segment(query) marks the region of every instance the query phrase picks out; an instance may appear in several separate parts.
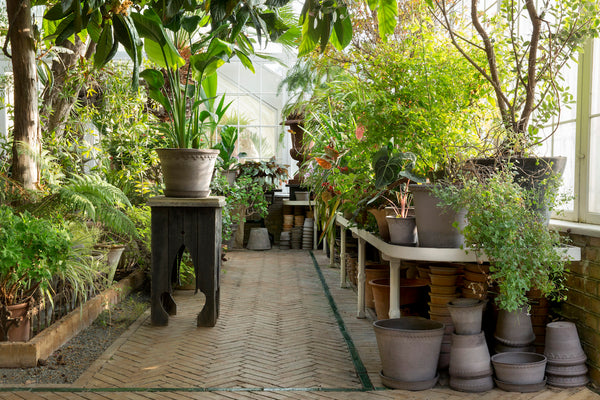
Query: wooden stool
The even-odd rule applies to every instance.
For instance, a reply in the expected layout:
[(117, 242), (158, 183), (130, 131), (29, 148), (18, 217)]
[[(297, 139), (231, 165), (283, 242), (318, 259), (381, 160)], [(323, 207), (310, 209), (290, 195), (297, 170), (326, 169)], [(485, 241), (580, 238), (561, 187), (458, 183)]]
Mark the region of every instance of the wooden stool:
[(222, 208), (225, 204), (225, 197), (189, 198), (180, 198), (159, 196), (149, 199), (147, 204), (151, 207), (152, 215), (151, 229), (152, 233), (152, 246), (151, 324), (157, 326), (167, 326), (169, 315), (176, 315), (176, 304), (172, 296), (172, 284), (178, 281), (180, 262), (185, 249), (189, 251), (194, 267), (196, 282), (196, 291), (201, 290), (207, 299), (197, 318), (197, 326), (215, 326), (219, 311), (219, 277), (221, 262), (221, 240)]

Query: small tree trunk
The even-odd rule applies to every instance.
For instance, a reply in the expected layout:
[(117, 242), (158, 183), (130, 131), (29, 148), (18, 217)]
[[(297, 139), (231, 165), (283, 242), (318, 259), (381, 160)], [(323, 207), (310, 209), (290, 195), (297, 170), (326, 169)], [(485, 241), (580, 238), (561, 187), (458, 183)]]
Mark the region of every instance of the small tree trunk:
[[(12, 52), (12, 65), (14, 80), (14, 134), (12, 169), (12, 178), (28, 189), (34, 189), (38, 180), (38, 167), (32, 154), (38, 154), (40, 150), (39, 116), (38, 111), (37, 76), (32, 21), (31, 4), (30, 0), (7, 0), (7, 10), (9, 21), (9, 35)], [(24, 153), (19, 147), (22, 142), (28, 150)]]
[(63, 124), (77, 98), (81, 85), (74, 88), (66, 89), (65, 85), (71, 71), (79, 59), (84, 56), (85, 49), (85, 44), (81, 41), (78, 35), (75, 35), (75, 44), (67, 40), (60, 45), (70, 50), (74, 53), (60, 53), (56, 59), (52, 62), (52, 72), (54, 79), (53, 85), (51, 89), (44, 94), (42, 114), (45, 122), (44, 131), (50, 132), (55, 131), (61, 136)]

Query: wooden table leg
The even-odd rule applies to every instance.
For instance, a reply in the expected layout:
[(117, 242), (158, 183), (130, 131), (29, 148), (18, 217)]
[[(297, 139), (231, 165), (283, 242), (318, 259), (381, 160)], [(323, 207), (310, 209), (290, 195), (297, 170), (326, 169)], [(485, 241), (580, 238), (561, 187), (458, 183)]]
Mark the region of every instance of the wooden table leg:
[(341, 229), (340, 236), (341, 240), (340, 247), (340, 288), (347, 288), (348, 286), (347, 282), (346, 267), (346, 234), (347, 232), (345, 227), (341, 226), (340, 229)]

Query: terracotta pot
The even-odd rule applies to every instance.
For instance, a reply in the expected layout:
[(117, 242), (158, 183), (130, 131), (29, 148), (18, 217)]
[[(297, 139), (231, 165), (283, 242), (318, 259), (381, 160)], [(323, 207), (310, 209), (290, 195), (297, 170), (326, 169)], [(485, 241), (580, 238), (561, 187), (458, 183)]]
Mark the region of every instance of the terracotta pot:
[(581, 363), (574, 365), (554, 365), (549, 363), (546, 366), (546, 374), (550, 375), (566, 377), (572, 376), (576, 376), (587, 375), (588, 369), (585, 363)]
[(471, 263), (464, 263), (463, 266), (465, 271), (469, 271), (474, 273), (483, 274), (489, 274), (489, 265), (487, 264)]
[(480, 273), (472, 272), (468, 270), (464, 270), (464, 279), (469, 281), (478, 282), (487, 282), (487, 275)]
[(443, 286), (455, 286), (457, 281), (458, 275), (454, 274), (455, 275), (440, 275), (432, 273), (429, 274), (429, 275), (431, 282), (432, 285)]
[[(378, 320), (387, 319), (389, 318), (390, 297), (390, 283), (389, 279), (377, 279), (369, 282), (372, 288), (376, 312)], [(400, 284), (400, 306), (418, 303), (423, 300), (425, 291), (427, 286), (427, 282), (419, 279), (401, 279)]]
[(433, 312), (429, 312), (430, 319), (433, 320), (444, 323), (446, 326), (453, 325), (452, 319), (450, 315), (448, 314), (438, 314)]
[(365, 265), (365, 278), (367, 283), (365, 286), (365, 303), (366, 307), (374, 309), (375, 305), (372, 288), (370, 283), (372, 280), (383, 279), (389, 278), (389, 264), (375, 264), (371, 265)]
[(482, 329), (482, 321), (483, 311), (486, 305), (487, 304), (483, 301), (475, 299), (462, 298), (451, 301), (447, 304), (455, 329), (455, 333), (459, 335), (471, 335), (478, 334)]
[(390, 241), (390, 236), (388, 224), (386, 217), (388, 212), (384, 209), (378, 209), (374, 208), (372, 209), (368, 209), (368, 212), (372, 214), (375, 218), (378, 226), (379, 235), (383, 241), (388, 242)]
[(456, 293), (457, 289), (457, 286), (444, 286), (430, 285), (430, 289), (431, 293), (436, 294), (448, 295), (452, 295)]
[(437, 294), (430, 292), (429, 294), (431, 302), (432, 303), (434, 304), (445, 305), (450, 301), (460, 296), (459, 295), (458, 293), (448, 294)]
[(461, 335), (453, 334), (452, 337), (449, 372), (450, 376), (468, 379), (483, 377), (492, 375), (492, 369), (489, 351), (486, 342), (484, 332), (473, 335)]
[(497, 354), (491, 357), (492, 364), (497, 378), (501, 381), (512, 384), (525, 385), (533, 385), (538, 384), (544, 380), (545, 371), (547, 360), (545, 356), (540, 354), (527, 352), (506, 352)]
[(157, 149), (156, 151), (159, 157), (165, 186), (164, 195), (170, 197), (180, 197), (201, 198), (209, 196), (210, 192), (210, 185), (214, 169), (215, 161), (220, 151), (212, 149)]
[(415, 217), (410, 217), (402, 218), (391, 216), (387, 216), (386, 218), (388, 226), (390, 243), (398, 245), (415, 246), (417, 241), (417, 229)]
[[(437, 380), (437, 368), (441, 347), (444, 327), (442, 323), (418, 317), (402, 317), (402, 318), (382, 320), (377, 321), (373, 324), (382, 365), (382, 376), (389, 378), (400, 383), (406, 383), (427, 382), (422, 389), (427, 389), (433, 387)], [(383, 381), (387, 385), (394, 383), (389, 381)]]
[(29, 303), (20, 303), (18, 304), (6, 306), (10, 315), (9, 318), (17, 320), (9, 325), (7, 334), (8, 341), (15, 342), (26, 342), (29, 340), (30, 336), (31, 321), (27, 314), (29, 310)]
[(554, 364), (563, 364), (568, 365), (577, 364), (585, 361), (586, 356), (582, 348), (575, 323), (564, 321), (559, 321), (547, 324), (546, 329), (546, 335), (544, 355), (548, 358), (548, 362)]
[(428, 304), (429, 306), (430, 314), (432, 313), (437, 315), (444, 316), (450, 316), (450, 313), (447, 306), (438, 304), (436, 304), (429, 302)]
[(516, 311), (510, 312), (503, 310), (499, 310), (496, 327), (494, 335), (497, 341), (504, 345), (516, 347), (526, 346), (532, 344), (535, 340), (535, 334), (534, 334), (530, 316), (525, 308)]
[(457, 275), (459, 272), (460, 268), (457, 266), (439, 266), (431, 265), (429, 268), (430, 273), (438, 275)]
[(429, 281), (429, 268), (423, 267), (417, 267), (418, 273), (420, 279), (424, 279)]
[[(444, 207), (438, 206), (439, 199), (433, 196), (431, 192), (432, 185), (413, 185), (408, 186), (413, 195), (417, 228), (419, 236), (419, 247), (446, 248), (460, 248), (464, 243), (464, 237), (460, 234), (460, 230), (466, 225), (465, 215), (466, 211), (456, 213), (449, 207)], [(458, 224), (458, 229), (453, 225), (456, 221)]]

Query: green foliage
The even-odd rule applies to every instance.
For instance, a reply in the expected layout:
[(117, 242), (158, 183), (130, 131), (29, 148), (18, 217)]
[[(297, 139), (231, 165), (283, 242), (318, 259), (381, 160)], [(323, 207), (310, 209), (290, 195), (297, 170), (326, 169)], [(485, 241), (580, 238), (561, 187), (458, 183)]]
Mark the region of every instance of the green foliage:
[(535, 191), (523, 189), (514, 179), (513, 172), (508, 168), (496, 172), (485, 178), (465, 178), (461, 186), (451, 185), (436, 185), (434, 191), (445, 203), (458, 210), (465, 209), (468, 222), (462, 232), (465, 238), (465, 248), (480, 255), (485, 253), (490, 261), (490, 279), (496, 282), (499, 290), (496, 300), (499, 307), (511, 312), (527, 304), (527, 292), (532, 289), (539, 289), (544, 295), (554, 299), (564, 299), (564, 254), (556, 248), (560, 243), (560, 237), (557, 232), (549, 230), (542, 216), (535, 209), (540, 196)]
[(214, 195), (226, 197), (226, 205), (223, 209), (222, 232), (222, 237), (225, 242), (231, 237), (232, 231), (232, 224), (239, 224), (246, 221), (246, 218), (252, 215), (257, 215), (262, 219), (268, 214), (268, 202), (265, 195), (265, 191), (262, 179), (255, 179), (247, 175), (240, 175), (233, 184), (229, 184), (224, 176), (218, 175), (211, 181), (211, 190)]
[(98, 175), (87, 175), (81, 176), (75, 175), (63, 185), (57, 188), (55, 192), (45, 197), (39, 204), (35, 204), (34, 213), (40, 215), (62, 212), (101, 223), (108, 237), (121, 236), (133, 238), (138, 234), (132, 222), (123, 211), (122, 207), (131, 207), (129, 200), (121, 190), (107, 182)]
[[(346, 100), (359, 125), (364, 127), (365, 147), (372, 147), (391, 142), (402, 152), (410, 152), (416, 155), (415, 172), (421, 176), (431, 176), (447, 167), (448, 160), (465, 158), (473, 155), (473, 148), (479, 144), (477, 128), (481, 122), (482, 108), (480, 102), (485, 84), (482, 78), (471, 71), (469, 66), (440, 33), (424, 22), (420, 25), (411, 25), (404, 28), (414, 31), (414, 35), (409, 36), (401, 42), (379, 43), (366, 51), (353, 53), (357, 69), (356, 78), (351, 99)], [(336, 89), (348, 92), (348, 85)]]
[[(234, 169), (234, 167), (238, 159), (233, 155), (235, 151), (238, 138), (238, 127), (226, 125), (220, 128), (220, 141), (212, 148), (219, 149), (219, 168), (225, 171)], [(246, 154), (242, 152), (238, 154), (238, 157), (242, 157)]]
[(288, 171), (286, 166), (277, 164), (274, 159), (267, 161), (254, 161), (248, 160), (238, 165), (239, 173), (238, 179), (245, 177), (249, 177), (255, 183), (256, 183), (262, 187), (264, 191), (269, 190), (273, 190), (279, 187), (284, 181), (288, 179)]
[(11, 208), (6, 206), (0, 206), (0, 305), (10, 305), (28, 301), (38, 289), (44, 298), (49, 295), (50, 285), (53, 277), (66, 269), (71, 252), (71, 243), (69, 234), (63, 226), (51, 224), (48, 220), (39, 219), (26, 212), (16, 215)]

